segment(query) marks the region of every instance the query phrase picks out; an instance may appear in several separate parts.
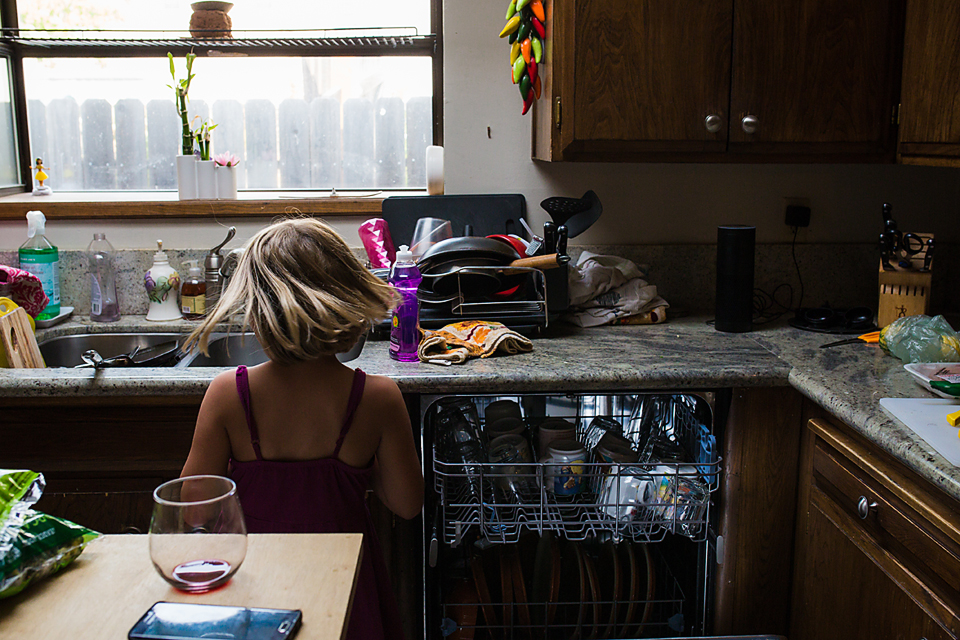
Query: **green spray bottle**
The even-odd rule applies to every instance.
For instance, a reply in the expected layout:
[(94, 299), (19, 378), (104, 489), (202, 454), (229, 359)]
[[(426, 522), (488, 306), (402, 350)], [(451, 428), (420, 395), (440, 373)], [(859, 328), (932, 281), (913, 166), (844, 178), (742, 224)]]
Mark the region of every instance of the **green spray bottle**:
[(60, 296), (59, 253), (57, 248), (45, 237), (45, 226), (46, 220), (44, 214), (39, 211), (30, 211), (26, 214), (28, 227), (28, 239), (19, 249), (19, 262), (20, 268), (38, 277), (41, 282), (43, 290), (49, 299), (49, 303), (35, 319), (40, 320), (54, 318), (60, 314)]

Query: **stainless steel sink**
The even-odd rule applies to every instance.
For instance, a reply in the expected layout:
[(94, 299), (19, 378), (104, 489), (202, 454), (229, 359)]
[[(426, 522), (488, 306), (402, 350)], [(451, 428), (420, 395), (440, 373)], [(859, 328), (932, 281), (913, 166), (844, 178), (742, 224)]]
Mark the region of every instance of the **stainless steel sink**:
[[(253, 366), (267, 361), (268, 357), (252, 332), (240, 334), (213, 334), (208, 344), (208, 356), (196, 351), (184, 357), (176, 366), (177, 368), (192, 367), (235, 367), (240, 365)], [(365, 340), (363, 335), (356, 345), (350, 351), (336, 355), (340, 362), (347, 362), (358, 357), (362, 350)]]
[[(105, 333), (103, 334), (79, 334), (55, 337), (42, 342), (39, 347), (47, 367), (73, 367), (84, 364), (82, 354), (86, 351), (92, 349), (97, 351), (103, 359), (107, 359), (131, 353), (136, 349), (142, 350), (172, 341), (182, 345), (186, 335), (178, 333)], [(167, 365), (171, 365), (177, 359), (173, 358)]]

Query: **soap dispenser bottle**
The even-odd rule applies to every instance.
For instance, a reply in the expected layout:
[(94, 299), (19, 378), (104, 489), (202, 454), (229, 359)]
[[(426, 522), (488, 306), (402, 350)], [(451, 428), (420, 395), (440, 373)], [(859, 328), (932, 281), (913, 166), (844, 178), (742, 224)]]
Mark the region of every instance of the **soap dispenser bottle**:
[(167, 321), (178, 320), (182, 318), (179, 302), (180, 277), (177, 271), (170, 265), (166, 254), (162, 249), (162, 240), (158, 240), (158, 251), (154, 256), (154, 261), (152, 267), (144, 274), (145, 286), (149, 300), (149, 307), (146, 319), (150, 321)]
[(46, 218), (41, 211), (29, 211), (26, 215), (28, 227), (28, 238), (18, 250), (19, 267), (37, 277), (41, 282), (43, 291), (50, 301), (35, 319), (44, 320), (57, 317), (61, 311), (59, 265), (59, 250), (46, 238), (45, 231)]
[(120, 314), (116, 281), (116, 274), (114, 261), (115, 249), (102, 233), (95, 233), (93, 239), (87, 248), (88, 264), (91, 287), (91, 301), (90, 320), (100, 322), (113, 322), (119, 320)]
[(183, 263), (188, 266), (188, 276), (184, 279), (181, 289), (181, 310), (185, 319), (190, 320), (198, 320), (204, 318), (206, 311), (206, 284), (202, 270), (196, 260), (190, 260)]

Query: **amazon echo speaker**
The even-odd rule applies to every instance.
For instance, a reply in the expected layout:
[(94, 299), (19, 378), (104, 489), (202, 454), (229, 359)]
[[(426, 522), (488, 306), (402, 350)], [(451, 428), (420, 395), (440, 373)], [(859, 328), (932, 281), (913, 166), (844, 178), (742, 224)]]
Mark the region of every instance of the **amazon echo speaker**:
[(743, 225), (724, 225), (718, 227), (716, 282), (716, 300), (715, 329), (724, 332), (749, 332), (752, 326), (755, 250), (755, 227)]

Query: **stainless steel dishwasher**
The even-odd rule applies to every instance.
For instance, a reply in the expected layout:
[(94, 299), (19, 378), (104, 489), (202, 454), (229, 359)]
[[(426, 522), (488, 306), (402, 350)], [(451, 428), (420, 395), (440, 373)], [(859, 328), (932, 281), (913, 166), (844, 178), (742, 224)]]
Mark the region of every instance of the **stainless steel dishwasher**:
[(427, 491), (424, 514), (424, 635), (427, 640), (542, 638), (556, 639), (702, 636), (710, 631), (716, 551), (715, 518), (711, 496), (718, 487), (721, 463), (716, 448), (729, 396), (725, 391), (421, 396), (421, 441)]

